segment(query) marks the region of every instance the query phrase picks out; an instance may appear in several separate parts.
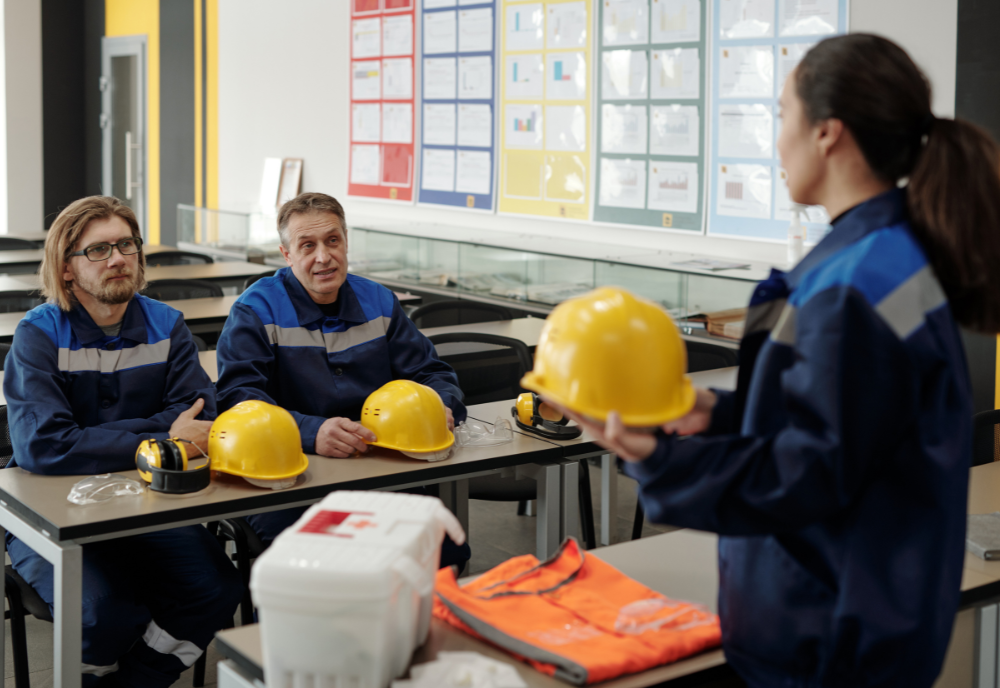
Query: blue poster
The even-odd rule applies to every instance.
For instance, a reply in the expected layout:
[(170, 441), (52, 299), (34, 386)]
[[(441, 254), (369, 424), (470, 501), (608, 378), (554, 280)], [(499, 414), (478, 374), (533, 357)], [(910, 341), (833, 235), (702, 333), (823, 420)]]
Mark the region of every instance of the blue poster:
[(422, 84), (419, 105), (421, 151), (418, 202), (476, 209), (492, 212), (494, 208), (496, 129), (496, 0), (438, 0), (424, 3), (422, 17), (421, 64)]

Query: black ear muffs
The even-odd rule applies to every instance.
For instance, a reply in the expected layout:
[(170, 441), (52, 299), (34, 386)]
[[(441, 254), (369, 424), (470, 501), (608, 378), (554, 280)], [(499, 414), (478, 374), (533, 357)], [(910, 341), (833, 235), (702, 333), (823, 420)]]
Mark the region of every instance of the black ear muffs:
[(160, 440), (143, 440), (138, 449), (136, 455), (136, 463), (140, 476), (148, 483), (153, 491), (171, 494), (187, 494), (207, 488), (211, 480), (210, 461), (196, 468), (188, 469), (187, 455), (180, 439)]
[(561, 440), (568, 440), (580, 437), (582, 433), (580, 427), (567, 425), (568, 421), (565, 417), (553, 421), (542, 418), (539, 411), (542, 402), (536, 394), (530, 393), (523, 393), (516, 399), (516, 404), (512, 409), (512, 414), (518, 427), (546, 439)]

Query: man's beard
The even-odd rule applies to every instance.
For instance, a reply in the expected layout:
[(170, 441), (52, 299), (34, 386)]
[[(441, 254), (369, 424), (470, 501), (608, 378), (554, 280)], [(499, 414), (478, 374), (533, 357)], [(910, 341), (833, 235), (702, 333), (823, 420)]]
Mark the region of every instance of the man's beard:
[[(73, 286), (88, 294), (101, 303), (107, 305), (118, 305), (127, 302), (134, 296), (137, 282), (137, 276), (129, 270), (122, 270), (115, 273), (103, 276), (93, 282), (76, 279)], [(126, 274), (128, 278), (123, 280), (107, 281), (114, 277), (118, 277)]]

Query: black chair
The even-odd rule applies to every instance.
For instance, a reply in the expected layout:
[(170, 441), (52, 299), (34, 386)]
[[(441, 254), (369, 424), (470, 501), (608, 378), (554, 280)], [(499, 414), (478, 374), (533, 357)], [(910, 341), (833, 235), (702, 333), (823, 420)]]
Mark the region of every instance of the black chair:
[(13, 250), (36, 250), (41, 247), (36, 242), (29, 240), (20, 238), (5, 236), (0, 236), (0, 250), (6, 251)]
[[(15, 688), (30, 688), (29, 672), (25, 620), (29, 614), (44, 622), (54, 623), (48, 604), (41, 598), (31, 585), (20, 576), (11, 565), (5, 565), (5, 596), (7, 600), (7, 609), (3, 617), (11, 622), (11, 645), (14, 667)], [(5, 469), (13, 457), (13, 450), (10, 436), (7, 406), (0, 406), (0, 469)], [(204, 686), (207, 653), (202, 653), (194, 665), (193, 685), (197, 688)]]
[[(4, 369), (6, 358), (9, 353), (11, 349), (12, 345), (11, 343), (4, 343), (0, 342), (0, 371), (1, 373)], [(6, 414), (6, 406), (3, 406), (4, 414)]]
[(147, 267), (154, 267), (184, 265), (205, 264), (210, 264), (215, 262), (211, 256), (199, 253), (176, 250), (171, 250), (145, 254)]
[(973, 445), (972, 466), (984, 465), (1000, 459), (1000, 410), (989, 410), (975, 414), (973, 418)]
[(209, 524), (209, 528), (215, 532), (220, 543), (225, 549), (226, 541), (234, 541), (234, 553), (231, 557), (235, 562), (243, 583), (243, 596), (240, 606), (241, 625), (249, 625), (255, 623), (254, 614), (254, 608), (249, 585), (252, 562), (264, 552), (265, 548), (259, 537), (247, 521), (242, 517), (234, 517), (223, 521)]
[(192, 333), (191, 336), (197, 347), (199, 352), (205, 352), (209, 350), (209, 348), (205, 340), (201, 337)]
[[(521, 340), (495, 335), (475, 333), (443, 333), (428, 337), (435, 347), (448, 344), (472, 344), (471, 349), (451, 355), (439, 355), (455, 369), (467, 405), (514, 399), (523, 390), (518, 382), (533, 365), (527, 345)], [(537, 482), (530, 479), (518, 480), (497, 475), (469, 478), (469, 498), (491, 501), (510, 501), (519, 503), (518, 513), (523, 515), (527, 501), (537, 499)], [(581, 512), (581, 527), (585, 546), (589, 549), (596, 547), (596, 539), (589, 476), (589, 468), (586, 460), (580, 460), (579, 497)]]
[(42, 304), (46, 303), (46, 299), (37, 291), (27, 290), (0, 291), (0, 313), (21, 312), (30, 310)]
[(273, 276), (276, 272), (276, 270), (272, 270), (272, 271), (259, 274), (260, 275), (255, 275), (246, 279), (243, 285), (243, 291), (246, 291), (252, 284), (261, 279), (267, 277)]
[(410, 313), (410, 319), (419, 327), (431, 327), (508, 320), (513, 319), (513, 313), (508, 309), (499, 305), (466, 300), (445, 300), (426, 304), (418, 307)]
[(738, 366), (738, 358), (737, 351), (726, 347), (706, 342), (685, 341), (688, 359), (688, 372), (690, 373), (729, 367)]
[(201, 280), (168, 279), (150, 281), (142, 294), (155, 300), (164, 301), (211, 297), (221, 297), (225, 294), (219, 285), (212, 282)]

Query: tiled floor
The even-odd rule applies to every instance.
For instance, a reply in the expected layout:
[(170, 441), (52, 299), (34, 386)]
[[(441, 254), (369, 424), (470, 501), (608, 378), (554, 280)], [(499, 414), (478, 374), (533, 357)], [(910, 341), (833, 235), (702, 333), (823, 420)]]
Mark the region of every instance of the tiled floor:
[[(473, 554), (467, 573), (480, 573), (516, 555), (534, 553), (535, 539), (535, 518), (516, 515), (516, 503), (472, 501), (470, 505), (470, 538)], [(53, 685), (52, 670), (52, 625), (29, 617), (27, 624), (29, 662), (32, 688), (46, 688)], [(618, 495), (617, 542), (630, 538), (636, 499), (634, 481), (624, 476), (618, 476)], [(600, 524), (599, 481), (600, 471), (592, 467), (590, 471), (595, 511), (595, 522)], [(205, 686), (216, 686), (216, 663), (221, 658), (210, 646)], [(13, 686), (13, 664), (9, 640), (5, 645), (5, 658), (6, 680)], [(174, 686), (186, 688), (192, 685), (192, 670), (188, 670)], [(643, 528), (643, 536), (664, 532), (671, 529), (647, 524)]]

